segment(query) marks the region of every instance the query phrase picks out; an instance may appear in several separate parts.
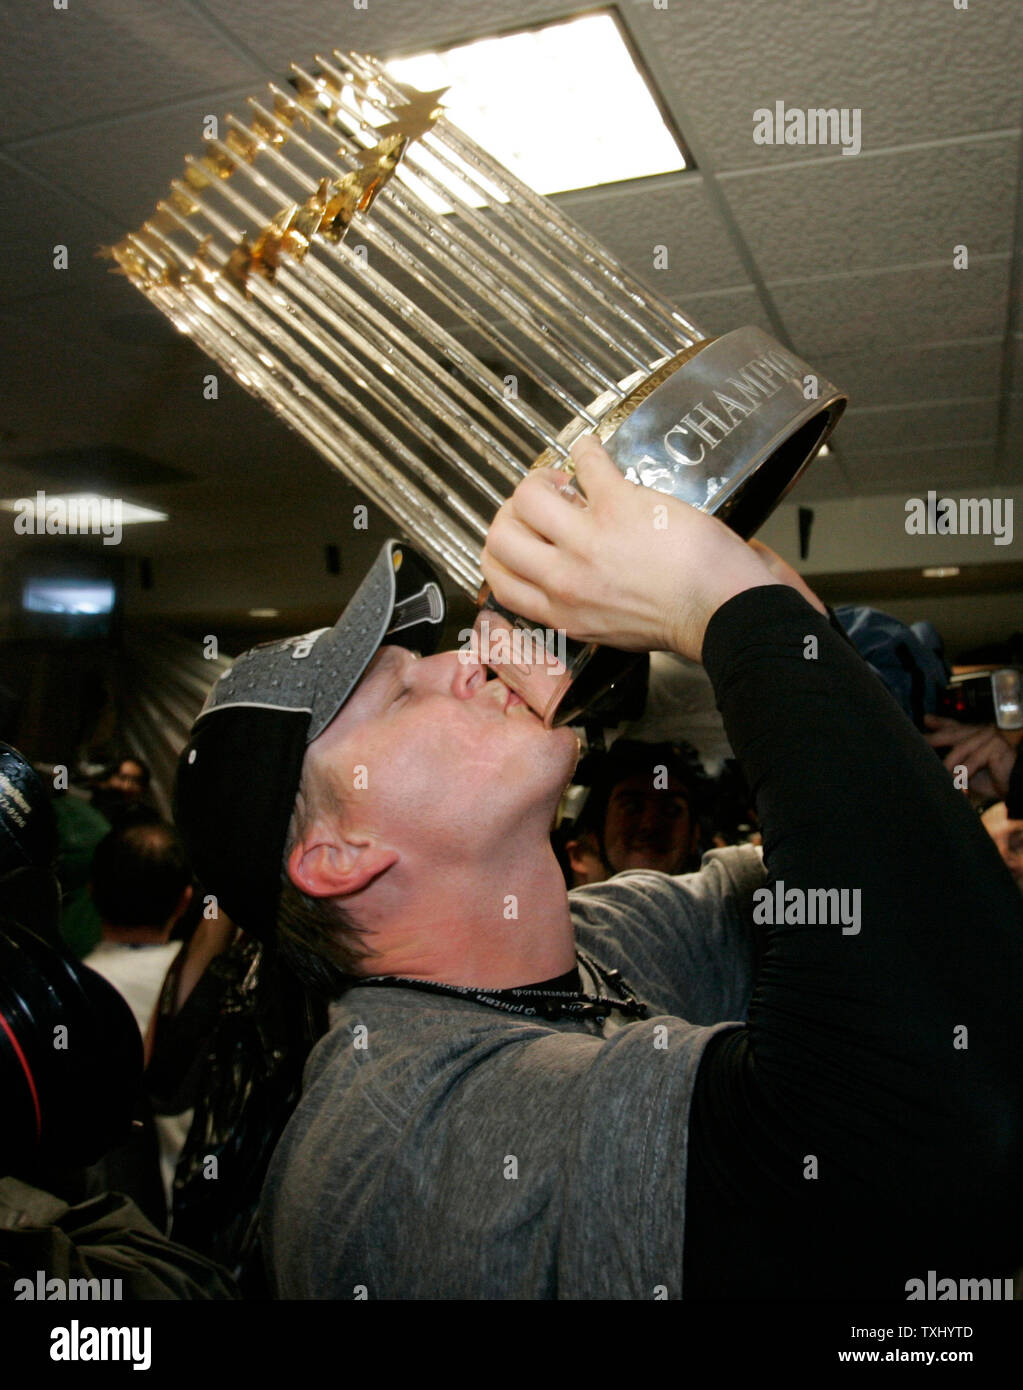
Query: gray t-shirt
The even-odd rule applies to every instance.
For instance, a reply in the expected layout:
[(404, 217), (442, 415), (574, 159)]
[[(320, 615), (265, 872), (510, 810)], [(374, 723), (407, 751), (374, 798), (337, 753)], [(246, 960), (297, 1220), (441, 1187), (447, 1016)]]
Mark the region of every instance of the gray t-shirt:
[[(263, 1191), (261, 1222), (271, 1284), (282, 1298), (521, 1299), (678, 1298), (682, 1291), (688, 1117), (696, 1071), (709, 1036), (744, 1019), (752, 987), (751, 895), (765, 880), (759, 850), (739, 846), (708, 853), (699, 873), (677, 877), (635, 870), (568, 895), (580, 949), (606, 968), (618, 968), (635, 994), (650, 1006), (650, 1018), (634, 1022), (613, 1011), (602, 1027), (587, 1021), (520, 1018), (470, 1000), (400, 988), (353, 987), (331, 1010), (331, 1029), (309, 1056), (302, 1098), (275, 1152)], [(602, 985), (581, 965), (584, 990), (603, 993)]]

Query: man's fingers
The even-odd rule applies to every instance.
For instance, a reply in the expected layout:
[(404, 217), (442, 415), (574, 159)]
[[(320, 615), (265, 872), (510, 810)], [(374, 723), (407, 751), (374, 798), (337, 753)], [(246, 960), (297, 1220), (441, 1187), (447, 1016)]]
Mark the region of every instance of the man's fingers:
[(970, 755), (981, 752), (986, 760), (992, 750), (992, 740), (990, 732), (986, 727), (982, 727), (974, 732), (968, 734), (955, 743), (953, 751), (961, 760)]
[(967, 779), (968, 786), (963, 788), (964, 794), (968, 794), (971, 791), (979, 796), (984, 797), (1001, 796), (1000, 792), (986, 769), (982, 768), (973, 777), (968, 774)]
[(528, 475), (498, 512), (488, 534), (481, 560), (482, 571), (500, 604), (532, 620), (549, 624), (552, 607), (549, 596), (555, 588), (555, 576), (580, 540), (580, 528), (587, 524), (587, 508), (562, 495), (564, 487), (572, 482), (568, 475), (544, 468)]
[(572, 484), (570, 476), (556, 470), (540, 469), (530, 473), (517, 487), (510, 500), (510, 513), (526, 525), (539, 537), (555, 546), (570, 547), (579, 535), (586, 507), (568, 496), (564, 490)]
[(956, 721), (932, 715), (924, 715), (925, 722), (930, 731), (922, 736), (933, 747), (939, 747), (955, 743), (982, 730), (983, 726), (965, 725)]
[[(982, 753), (975, 753), (971, 755), (964, 755), (955, 759), (949, 769), (954, 772), (956, 767), (964, 768), (967, 784), (987, 767), (987, 757)], [(981, 790), (978, 786), (974, 790)]]
[(951, 735), (956, 738), (963, 737), (990, 729), (990, 725), (981, 725), (967, 724), (948, 717), (929, 714), (924, 714), (925, 725), (933, 732), (924, 736), (929, 740), (939, 735)]
[(950, 772), (961, 766), (966, 769), (968, 779), (980, 770), (987, 767), (990, 761), (992, 752), (992, 742), (987, 730), (982, 728), (975, 734), (953, 745), (943, 760), (943, 764)]
[(946, 716), (942, 716), (928, 713), (924, 715), (924, 720), (928, 727), (935, 731), (940, 731), (953, 728), (976, 727), (980, 726), (966, 726)]
[(967, 743), (952, 744), (942, 760), (943, 764), (949, 771), (953, 771), (955, 767), (965, 762), (972, 752), (972, 745)]
[(550, 602), (542, 589), (514, 573), (491, 553), (488, 542), (481, 555), (481, 570), (495, 597), (500, 604), (513, 612), (545, 626), (552, 626)]
[(622, 474), (594, 435), (582, 435), (575, 441), (570, 450), (580, 487), (590, 505), (595, 505), (598, 499), (620, 487), (625, 481)]
[[(554, 565), (558, 562), (562, 552), (546, 537), (538, 533), (523, 518), (517, 502), (514, 498), (503, 506), (492, 524), (486, 540), (486, 551), (506, 572), (541, 589), (546, 588)], [(555, 500), (555, 505), (573, 511), (569, 505)]]

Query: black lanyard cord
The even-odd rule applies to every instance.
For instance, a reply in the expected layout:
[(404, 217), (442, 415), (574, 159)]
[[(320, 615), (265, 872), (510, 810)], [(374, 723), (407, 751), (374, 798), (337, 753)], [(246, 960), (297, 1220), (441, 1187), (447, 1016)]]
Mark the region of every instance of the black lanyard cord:
[(576, 957), (603, 984), (623, 993), (625, 999), (615, 999), (603, 994), (593, 995), (578, 991), (545, 990), (529, 987), (488, 990), (471, 986), (459, 986), (424, 980), (390, 976), (359, 977), (352, 983), (357, 986), (410, 988), (421, 992), (466, 999), (522, 1017), (542, 1017), (549, 1021), (557, 1021), (563, 1018), (591, 1019), (602, 1024), (610, 1011), (617, 1009), (629, 1018), (647, 1018), (648, 1007), (635, 997), (618, 970), (607, 971), (580, 953)]

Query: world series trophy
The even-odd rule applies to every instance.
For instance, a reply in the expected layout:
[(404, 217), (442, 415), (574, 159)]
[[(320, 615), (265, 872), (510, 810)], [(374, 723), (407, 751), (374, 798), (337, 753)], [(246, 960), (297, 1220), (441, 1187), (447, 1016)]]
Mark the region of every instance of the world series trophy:
[(605, 249), (548, 200), (516, 178), (443, 116), (442, 91), (422, 92), (396, 82), (374, 58), (337, 51), (308, 72), (292, 64), (291, 92), (271, 83), (267, 99), (249, 98), (247, 121), (227, 116), (222, 139), (209, 139), (144, 226), (107, 251), (121, 272), (235, 379), (264, 402), (399, 525), (446, 574), (481, 605), (474, 636), (485, 639), (483, 659), (551, 725), (573, 721), (634, 659), (606, 647), (553, 640), (482, 592), (479, 554), (493, 515), (531, 467), (572, 468), (569, 446), (584, 431), (597, 435), (626, 478), (718, 516), (746, 539), (754, 533), (821, 448), (845, 407), (846, 397), (802, 360), (754, 326), (712, 337), (626, 272)]

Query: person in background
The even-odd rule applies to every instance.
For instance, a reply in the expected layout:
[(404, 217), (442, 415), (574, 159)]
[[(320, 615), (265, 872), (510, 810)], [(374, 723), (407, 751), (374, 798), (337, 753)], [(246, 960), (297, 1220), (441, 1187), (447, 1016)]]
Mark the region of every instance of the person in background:
[(1010, 818), (1004, 801), (994, 804), (986, 809), (981, 818), (984, 825), (995, 844), (1005, 864), (1020, 890), (1023, 894), (1023, 819)]
[(714, 848), (743, 843), (762, 844), (762, 837), (754, 800), (740, 766), (734, 759), (729, 759), (713, 783), (710, 819), (710, 838)]
[(945, 766), (951, 773), (961, 766), (966, 771), (967, 785), (963, 790), (984, 798), (1005, 800), (1010, 819), (1023, 819), (1023, 758), (1019, 756), (1020, 744), (995, 725), (977, 725), (965, 724), (949, 718), (927, 715), (925, 719), (926, 728), (925, 739), (936, 750), (948, 749), (942, 758)]
[(597, 835), (592, 829), (584, 828), (578, 822), (564, 824), (551, 832), (551, 843), (569, 889), (586, 884), (603, 882), (608, 876), (608, 868), (602, 857)]
[[(59, 845), (49, 790), (53, 766), (40, 775), (15, 748), (0, 742), (0, 974), (4, 995), (0, 1008), (7, 1045), (0, 1053), (0, 1297), (30, 1301), (42, 1282), (49, 1298), (89, 1298), (88, 1281), (110, 1280), (114, 1299), (235, 1299), (240, 1293), (228, 1273), (211, 1260), (161, 1235), (166, 1211), (153, 1156), (146, 1149), (144, 1131), (133, 1126), (142, 1068), (142, 1049), (130, 1008), (110, 985), (72, 959), (58, 938), (59, 887), (53, 869)], [(55, 1045), (63, 1034), (69, 1046)]]
[(103, 941), (86, 957), (85, 964), (108, 980), (123, 995), (131, 1007), (142, 1034), (146, 1036), (163, 981), (182, 944), (168, 941), (172, 931), (190, 904), (192, 893), (191, 875), (182, 850), (172, 828), (164, 823), (147, 823), (113, 831), (98, 845), (92, 865), (91, 892), (102, 923)]
[(607, 753), (590, 755), (590, 793), (573, 832), (563, 848), (572, 876), (569, 886), (600, 882), (626, 869), (653, 869), (675, 875), (698, 867), (703, 778), (692, 751), (674, 744), (618, 739)]
[[(233, 958), (229, 949), (237, 932), (228, 916), (218, 911), (208, 918), (204, 910), (190, 936), (168, 969), (146, 1038), (146, 1088), (152, 1106), (160, 1147), (160, 1163), (169, 1209), (173, 1207), (175, 1173), (193, 1121), (196, 1106), (224, 1099), (218, 1092), (211, 1096), (203, 1089), (220, 1015), (225, 1003)], [(204, 1135), (210, 1133), (205, 1120), (201, 1121)], [(230, 1026), (237, 1026), (237, 1017), (232, 1017)]]
[[(145, 1043), (145, 1063), (150, 1059), (156, 1006), (166, 977), (181, 950), (182, 941), (168, 939), (190, 906), (193, 892), (190, 870), (173, 828), (159, 821), (115, 828), (98, 847), (93, 860), (91, 894), (102, 924), (102, 941), (83, 962), (113, 985), (129, 1004)], [(190, 1120), (190, 1114), (154, 1116), (148, 1099), (143, 1106), (142, 1122), (148, 1138), (117, 1156), (116, 1166), (109, 1155), (103, 1173), (95, 1175), (95, 1184), (117, 1187), (123, 1167), (139, 1184), (145, 1178), (147, 1197), (143, 1209), (155, 1216), (158, 1200), (166, 1204), (157, 1224), (162, 1224), (169, 1206), (174, 1169)], [(158, 1161), (159, 1198), (148, 1175), (157, 1176)]]
[[(76, 956), (83, 961), (102, 941), (102, 926), (89, 886), (94, 852), (113, 827), (160, 821), (159, 813), (144, 799), (150, 783), (149, 769), (141, 760), (125, 756), (110, 764), (89, 796), (77, 788), (56, 790), (53, 799), (60, 846), (57, 869), (62, 891), (61, 936)], [(47, 778), (53, 773), (54, 766), (37, 768)]]
[(96, 783), (91, 804), (115, 827), (128, 820), (155, 819), (155, 814), (146, 801), (151, 779), (150, 769), (142, 760), (133, 756), (124, 756), (111, 763)]
[(78, 959), (85, 959), (102, 940), (102, 926), (89, 889), (93, 856), (97, 847), (111, 831), (110, 821), (82, 795), (67, 789), (54, 794), (52, 801), (57, 827), (59, 849), (56, 867), (62, 892), (60, 934), (65, 943)]

